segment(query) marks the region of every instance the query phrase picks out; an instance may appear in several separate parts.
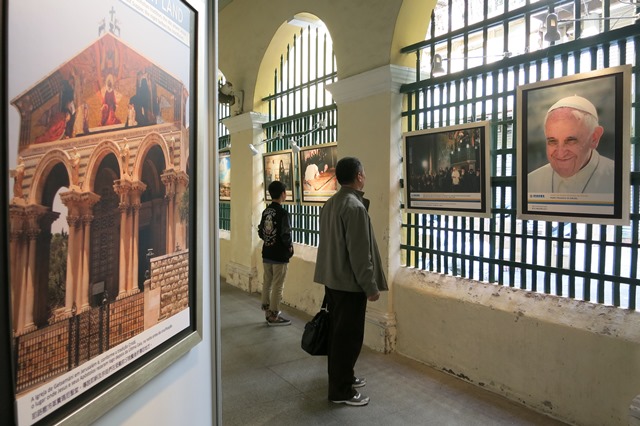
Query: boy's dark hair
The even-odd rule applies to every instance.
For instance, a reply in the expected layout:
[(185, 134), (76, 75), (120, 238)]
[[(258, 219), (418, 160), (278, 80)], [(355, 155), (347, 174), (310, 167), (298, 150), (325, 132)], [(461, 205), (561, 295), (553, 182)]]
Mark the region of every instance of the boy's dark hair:
[(268, 191), (270, 195), (272, 200), (278, 199), (286, 190), (286, 186), (285, 184), (281, 182), (276, 180), (276, 181), (271, 182), (268, 187)]
[(349, 184), (353, 183), (357, 178), (358, 173), (362, 171), (362, 165), (359, 159), (352, 157), (344, 157), (338, 161), (335, 171), (338, 182), (342, 185)]

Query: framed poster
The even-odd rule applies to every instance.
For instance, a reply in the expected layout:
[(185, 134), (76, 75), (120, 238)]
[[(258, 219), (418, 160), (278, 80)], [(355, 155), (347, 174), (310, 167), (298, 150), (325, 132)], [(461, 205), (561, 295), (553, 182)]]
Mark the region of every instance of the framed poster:
[(229, 202), (231, 198), (231, 181), (230, 170), (231, 166), (230, 151), (231, 150), (228, 149), (219, 151), (218, 159), (219, 189), (219, 200), (223, 202)]
[(607, 69), (573, 75), (517, 87), (518, 157), (517, 184), (521, 195), (517, 208), (518, 218), (555, 221), (629, 225), (629, 173), (631, 65), (626, 65)]
[(484, 217), (490, 217), (490, 159), (489, 155), (490, 143), (490, 122), (475, 122), (454, 126), (410, 132), (403, 134), (405, 207), (408, 212)]
[(317, 145), (301, 148), (299, 155), (299, 165), (301, 189), (301, 203), (311, 205), (320, 205), (327, 201), (338, 189), (338, 184), (335, 172), (335, 167), (338, 161), (337, 154), (337, 143), (330, 143), (328, 144)]
[(295, 192), (293, 166), (293, 154), (292, 150), (284, 150), (282, 151), (273, 152), (263, 154), (264, 191), (265, 201), (270, 203), (271, 197), (268, 191), (269, 184), (274, 181), (280, 181), (286, 185), (286, 195), (285, 203), (295, 203)]
[(196, 54), (198, 11), (185, 0), (172, 1), (170, 10), (143, 0), (122, 0), (106, 3), (95, 0), (66, 0), (54, 3), (35, 0), (4, 0), (2, 22), (7, 38), (2, 40), (2, 128), (5, 144), (1, 150), (2, 176), (1, 273), (5, 285), (0, 293), (0, 359), (10, 388), (2, 387), (0, 407), (5, 422), (22, 426), (37, 424), (88, 424), (117, 404), (201, 341), (202, 315), (196, 273), (196, 208), (199, 182), (195, 168), (196, 146), (196, 94), (204, 91), (196, 86), (196, 71), (207, 63)]

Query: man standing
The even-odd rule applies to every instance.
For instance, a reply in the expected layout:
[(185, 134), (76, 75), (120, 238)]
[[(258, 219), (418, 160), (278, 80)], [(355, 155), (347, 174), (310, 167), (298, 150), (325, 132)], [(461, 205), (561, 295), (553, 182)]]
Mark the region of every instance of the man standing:
[(370, 202), (362, 197), (366, 176), (361, 162), (355, 157), (345, 157), (336, 164), (336, 177), (341, 186), (340, 190), (327, 201), (320, 212), (320, 232), (314, 281), (325, 285), (325, 295), (330, 315), (328, 354), (328, 370), (329, 382), (328, 399), (336, 403), (358, 406), (367, 405), (370, 399), (354, 389), (366, 385), (365, 378), (355, 378), (354, 368), (363, 344), (366, 307), (368, 301), (374, 302), (379, 299), (380, 291), (389, 290), (382, 268), (382, 263), (367, 210)]
[(264, 241), (262, 249), (263, 266), (264, 270), (262, 294), (262, 309), (265, 313), (267, 325), (272, 326), (284, 326), (292, 324), (290, 320), (281, 316), (280, 307), (289, 260), (294, 255), (289, 216), (287, 211), (281, 205), (287, 197), (285, 184), (279, 181), (274, 181), (269, 184), (268, 189), (272, 201), (262, 213), (261, 221), (258, 227), (258, 235)]
[(600, 155), (596, 149), (604, 132), (603, 127), (599, 125), (597, 111), (594, 105), (585, 98), (573, 95), (559, 100), (549, 109), (545, 118), (544, 130), (546, 141), (546, 152), (549, 163), (528, 174), (528, 193), (614, 193), (615, 165), (614, 161)]

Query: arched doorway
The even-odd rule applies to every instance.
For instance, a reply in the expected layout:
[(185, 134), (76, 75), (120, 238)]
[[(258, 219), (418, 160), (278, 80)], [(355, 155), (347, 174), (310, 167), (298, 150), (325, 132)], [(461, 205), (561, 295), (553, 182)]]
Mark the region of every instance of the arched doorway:
[[(70, 183), (66, 168), (63, 163), (57, 163), (51, 167), (44, 181), (40, 203), (46, 209), (38, 216), (38, 226), (39, 230), (36, 240), (36, 259), (44, 260), (36, 270), (36, 274), (34, 278), (34, 324), (38, 327), (46, 325), (49, 319), (56, 310), (65, 306), (66, 282), (68, 226), (63, 226), (52, 234), (52, 223), (59, 221), (66, 221), (66, 208), (60, 208), (60, 212), (54, 211), (54, 203), (57, 207), (62, 204), (59, 199), (60, 193), (66, 191)], [(60, 213), (65, 213), (62, 218)]]
[(147, 186), (140, 197), (138, 252), (138, 286), (142, 291), (146, 274), (149, 269), (149, 259), (167, 253), (166, 243), (167, 223), (167, 206), (165, 202), (166, 189), (161, 177), (166, 166), (163, 152), (160, 147), (156, 145), (149, 149), (142, 164), (141, 181)]
[(118, 160), (114, 154), (108, 154), (102, 160), (98, 166), (94, 183), (94, 192), (100, 196), (100, 200), (95, 205), (93, 211), (94, 218), (91, 224), (90, 267), (90, 305), (95, 306), (101, 304), (103, 300), (113, 301), (119, 294), (119, 266), (120, 223), (119, 196), (114, 190), (114, 182), (119, 178), (120, 170)]

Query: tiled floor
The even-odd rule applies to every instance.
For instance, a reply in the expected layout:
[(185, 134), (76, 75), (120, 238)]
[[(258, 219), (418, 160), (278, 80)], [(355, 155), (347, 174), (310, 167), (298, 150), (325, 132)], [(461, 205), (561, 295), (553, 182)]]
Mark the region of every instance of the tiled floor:
[(356, 366), (356, 374), (366, 377), (368, 385), (359, 390), (372, 398), (368, 406), (352, 407), (327, 401), (326, 357), (312, 357), (300, 349), (300, 339), (304, 325), (311, 317), (299, 311), (283, 307), (283, 315), (292, 319), (292, 326), (269, 327), (265, 324), (258, 295), (247, 293), (223, 282), (221, 288), (222, 378), (223, 426), (272, 425), (403, 425), (559, 425), (563, 424), (456, 378), (395, 354), (386, 355), (364, 348)]

